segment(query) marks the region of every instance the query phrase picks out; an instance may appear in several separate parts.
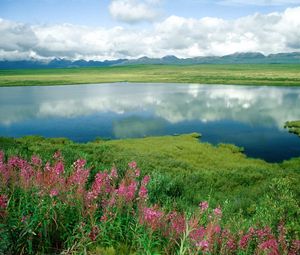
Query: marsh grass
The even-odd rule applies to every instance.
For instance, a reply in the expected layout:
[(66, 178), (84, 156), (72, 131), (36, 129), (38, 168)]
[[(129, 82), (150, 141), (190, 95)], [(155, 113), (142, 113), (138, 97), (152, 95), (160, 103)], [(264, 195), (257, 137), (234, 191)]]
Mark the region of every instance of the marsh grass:
[(285, 124), (285, 128), (288, 128), (289, 132), (292, 133), (293, 133), (299, 136), (300, 138), (300, 121), (287, 121)]
[(295, 64), (291, 65), (277, 64), (252, 64), (218, 65), (214, 64), (212, 65), (199, 65), (183, 66), (161, 65), (148, 65), (126, 66), (106, 67), (92, 68), (36, 69), (12, 70), (0, 70), (0, 86), (31, 86), (54, 85), (84, 84), (101, 83), (121, 82), (152, 83), (188, 83), (211, 84), (226, 84), (247, 85), (300, 86), (300, 75), (299, 73), (300, 65)]

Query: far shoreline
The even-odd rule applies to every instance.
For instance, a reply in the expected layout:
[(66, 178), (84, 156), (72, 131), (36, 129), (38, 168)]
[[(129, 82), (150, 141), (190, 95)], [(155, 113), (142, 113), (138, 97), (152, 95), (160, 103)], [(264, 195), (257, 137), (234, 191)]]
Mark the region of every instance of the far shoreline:
[(0, 69), (0, 87), (37, 86), (81, 85), (88, 84), (119, 83), (164, 83), (168, 84), (172, 83), (183, 84), (220, 85), (260, 86), (289, 87), (300, 87), (300, 64), (210, 64), (208, 65), (188, 65), (184, 66), (172, 65), (145, 65), (83, 68), (27, 69)]

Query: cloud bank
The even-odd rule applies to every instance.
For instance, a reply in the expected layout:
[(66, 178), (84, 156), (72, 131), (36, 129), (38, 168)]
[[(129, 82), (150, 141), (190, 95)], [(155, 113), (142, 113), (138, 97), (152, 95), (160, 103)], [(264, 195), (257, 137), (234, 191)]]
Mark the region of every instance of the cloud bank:
[[(144, 29), (140, 29), (133, 27), (128, 28), (120, 26), (110, 28), (81, 26), (69, 24), (53, 25), (31, 25), (0, 19), (0, 59), (56, 58), (81, 59), (93, 59), (97, 60), (127, 58), (135, 58), (143, 56), (160, 57), (167, 55), (175, 55), (181, 58), (212, 55), (224, 55), (236, 52), (261, 52), (266, 54), (284, 52), (300, 51), (300, 7), (286, 9), (282, 13), (256, 14), (232, 20), (207, 17), (199, 19), (186, 18), (175, 16), (171, 16)], [(122, 2), (126, 3), (132, 2), (115, 0), (114, 2)]]

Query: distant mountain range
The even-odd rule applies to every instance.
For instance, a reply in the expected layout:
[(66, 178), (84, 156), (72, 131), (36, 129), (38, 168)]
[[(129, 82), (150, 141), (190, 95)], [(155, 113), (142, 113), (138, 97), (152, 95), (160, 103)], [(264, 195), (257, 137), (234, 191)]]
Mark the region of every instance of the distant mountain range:
[(300, 52), (271, 54), (266, 56), (261, 53), (253, 52), (247, 52), (245, 53), (236, 53), (219, 57), (220, 56), (212, 56), (188, 58), (184, 59), (173, 56), (167, 56), (160, 58), (153, 58), (143, 57), (136, 59), (120, 59), (116, 60), (94, 61), (78, 60), (74, 61), (65, 59), (54, 59), (50, 61), (44, 61), (32, 59), (31, 60), (11, 61), (5, 60), (0, 62), (0, 69), (9, 69), (32, 68), (63, 68), (86, 67), (120, 66), (123, 65), (144, 65), (148, 64), (159, 65), (186, 65), (209, 64), (300, 64)]

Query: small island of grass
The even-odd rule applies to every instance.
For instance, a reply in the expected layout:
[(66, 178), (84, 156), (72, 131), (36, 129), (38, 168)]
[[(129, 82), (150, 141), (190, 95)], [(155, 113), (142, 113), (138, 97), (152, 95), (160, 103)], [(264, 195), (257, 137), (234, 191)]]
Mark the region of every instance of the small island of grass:
[(288, 128), (288, 131), (291, 133), (298, 135), (300, 138), (300, 120), (296, 121), (287, 121), (285, 124), (285, 128)]

